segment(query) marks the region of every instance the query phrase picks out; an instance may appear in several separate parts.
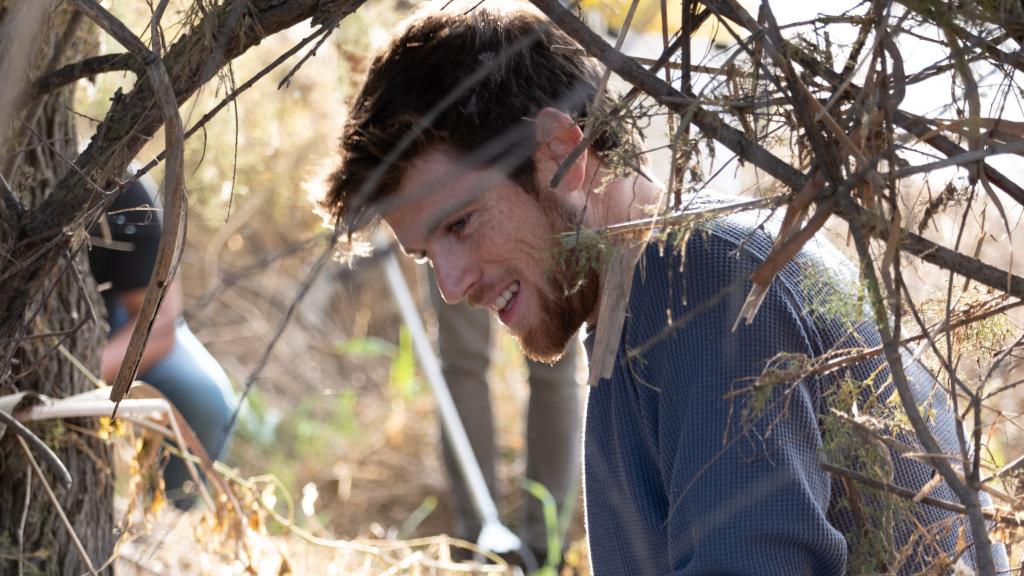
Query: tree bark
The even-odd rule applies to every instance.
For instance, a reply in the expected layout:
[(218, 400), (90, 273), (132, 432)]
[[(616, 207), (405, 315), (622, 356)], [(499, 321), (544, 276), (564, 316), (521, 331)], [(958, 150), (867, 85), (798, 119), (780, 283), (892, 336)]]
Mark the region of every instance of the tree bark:
[[(61, 346), (85, 366), (95, 370), (99, 365), (99, 353), (104, 337), (103, 317), (95, 318), (93, 311), (102, 309), (83, 252), (71, 257), (66, 250), (53, 250), (42, 258), (51, 264), (50, 271), (16, 298), (0, 303), (5, 309), (15, 307), (33, 334), (68, 334), (0, 341), (11, 353), (6, 378), (0, 381), (0, 394), (29, 390), (58, 398), (94, 388), (92, 383), (57, 346)], [(6, 100), (6, 117), (0, 127), (0, 159), (8, 189), (0, 225), (0, 276), (17, 264), (6, 256), (18, 235), (21, 216), (43, 203), (70, 169), (66, 159), (76, 158), (77, 146), (72, 118), (72, 88), (65, 88), (22, 107), (12, 97)], [(52, 502), (48, 498), (39, 477), (31, 473), (25, 454), (12, 433), (0, 439), (0, 567), (0, 574), (40, 573), (48, 575), (88, 573), (88, 568)], [(111, 554), (114, 541), (111, 451), (107, 444), (77, 430), (97, 428), (95, 420), (48, 423), (31, 427), (59, 456), (74, 478), (70, 489), (62, 489), (54, 476), (46, 478), (95, 567), (103, 566)], [(15, 94), (33, 75), (89, 56), (96, 46), (94, 29), (85, 25), (66, 5), (38, 2), (39, 14), (30, 14), (32, 1), (0, 0), (0, 41), (5, 85)], [(1, 332), (26, 334), (7, 325)], [(37, 24), (35, 30), (26, 29), (26, 19)], [(21, 58), (23, 66), (11, 61)]]

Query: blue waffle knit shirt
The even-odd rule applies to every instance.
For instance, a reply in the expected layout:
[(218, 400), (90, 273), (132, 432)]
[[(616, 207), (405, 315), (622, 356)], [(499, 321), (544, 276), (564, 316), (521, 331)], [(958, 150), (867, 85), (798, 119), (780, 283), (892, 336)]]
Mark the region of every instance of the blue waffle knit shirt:
[[(827, 310), (829, 302), (856, 302), (857, 277), (849, 263), (826, 243), (813, 240), (778, 274), (754, 322), (731, 330), (751, 286), (749, 276), (770, 250), (772, 240), (753, 213), (720, 218), (694, 231), (685, 243), (685, 260), (677, 247), (651, 242), (636, 268), (614, 372), (589, 392), (585, 435), (585, 508), (592, 566), (595, 575), (836, 575), (872, 572), (911, 574), (937, 563), (971, 537), (964, 518), (930, 506), (904, 504), (919, 524), (930, 528), (931, 538), (914, 538), (914, 522), (900, 515), (895, 522), (873, 519), (871, 506), (882, 506), (869, 490), (854, 486), (859, 506), (852, 506), (843, 481), (823, 471), (823, 420), (840, 382), (858, 381), (862, 406), (895, 395), (881, 356), (829, 375), (771, 387), (760, 394), (729, 394), (754, 383), (774, 357), (781, 367), (779, 353), (792, 353), (791, 358), (815, 358), (834, 350), (880, 345), (880, 337), (860, 305), (861, 318), (855, 321)], [(935, 381), (923, 367), (907, 360), (908, 374), (943, 449), (957, 454), (954, 421), (941, 391), (934, 393)], [(915, 490), (932, 479), (932, 467), (891, 454), (890, 482)], [(901, 553), (898, 562), (857, 549), (865, 533), (874, 538), (880, 534)], [(944, 483), (930, 493), (933, 498), (959, 502)], [(1008, 569), (1004, 548), (995, 546), (997, 568)], [(913, 436), (897, 432), (897, 437), (915, 446)], [(973, 552), (966, 552), (962, 561), (973, 567)], [(594, 338), (592, 330), (585, 344), (590, 354)]]

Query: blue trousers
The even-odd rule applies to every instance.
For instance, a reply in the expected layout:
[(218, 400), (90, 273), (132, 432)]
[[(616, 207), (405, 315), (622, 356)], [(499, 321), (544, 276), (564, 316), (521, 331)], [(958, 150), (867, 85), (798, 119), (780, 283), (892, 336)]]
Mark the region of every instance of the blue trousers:
[[(218, 459), (227, 449), (230, 435), (227, 426), (236, 404), (235, 395), (227, 376), (219, 364), (198, 340), (183, 321), (178, 321), (175, 331), (175, 341), (171, 352), (139, 378), (160, 390), (182, 414), (211, 458)], [(163, 473), (168, 500), (180, 508), (188, 509), (194, 501), (194, 494), (188, 494), (183, 488), (184, 482), (192, 479), (184, 463), (179, 457), (171, 457)]]

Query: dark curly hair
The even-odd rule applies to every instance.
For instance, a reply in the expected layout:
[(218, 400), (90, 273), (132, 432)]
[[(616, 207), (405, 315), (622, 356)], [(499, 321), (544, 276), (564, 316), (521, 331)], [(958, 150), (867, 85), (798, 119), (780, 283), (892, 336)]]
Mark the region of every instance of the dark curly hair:
[[(600, 70), (578, 51), (556, 48), (578, 46), (542, 16), (530, 10), (497, 11), (481, 7), (466, 13), (430, 12), (417, 17), (375, 57), (362, 90), (356, 98), (340, 141), (340, 164), (330, 176), (327, 197), (320, 203), (351, 233), (376, 220), (382, 211), (381, 202), (396, 190), (409, 163), (429, 147), (442, 146), (467, 157), (474, 164), (502, 167), (523, 190), (536, 194), (535, 173), (531, 156), (536, 144), (531, 119), (545, 106), (557, 107), (583, 124), (600, 82)], [(598, 154), (619, 147), (621, 136), (606, 131), (591, 146)]]

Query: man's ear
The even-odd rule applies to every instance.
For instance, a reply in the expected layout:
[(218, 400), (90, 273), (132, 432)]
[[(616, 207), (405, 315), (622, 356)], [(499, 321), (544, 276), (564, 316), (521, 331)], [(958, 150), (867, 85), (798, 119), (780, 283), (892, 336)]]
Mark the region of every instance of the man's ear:
[[(537, 146), (534, 156), (540, 186), (544, 189), (550, 189), (550, 182), (558, 169), (583, 138), (583, 132), (570, 116), (556, 108), (546, 107), (539, 111), (535, 119), (535, 130)], [(585, 149), (567, 169), (556, 190), (570, 192), (581, 188), (585, 177), (585, 169), (587, 162), (587, 152)]]

